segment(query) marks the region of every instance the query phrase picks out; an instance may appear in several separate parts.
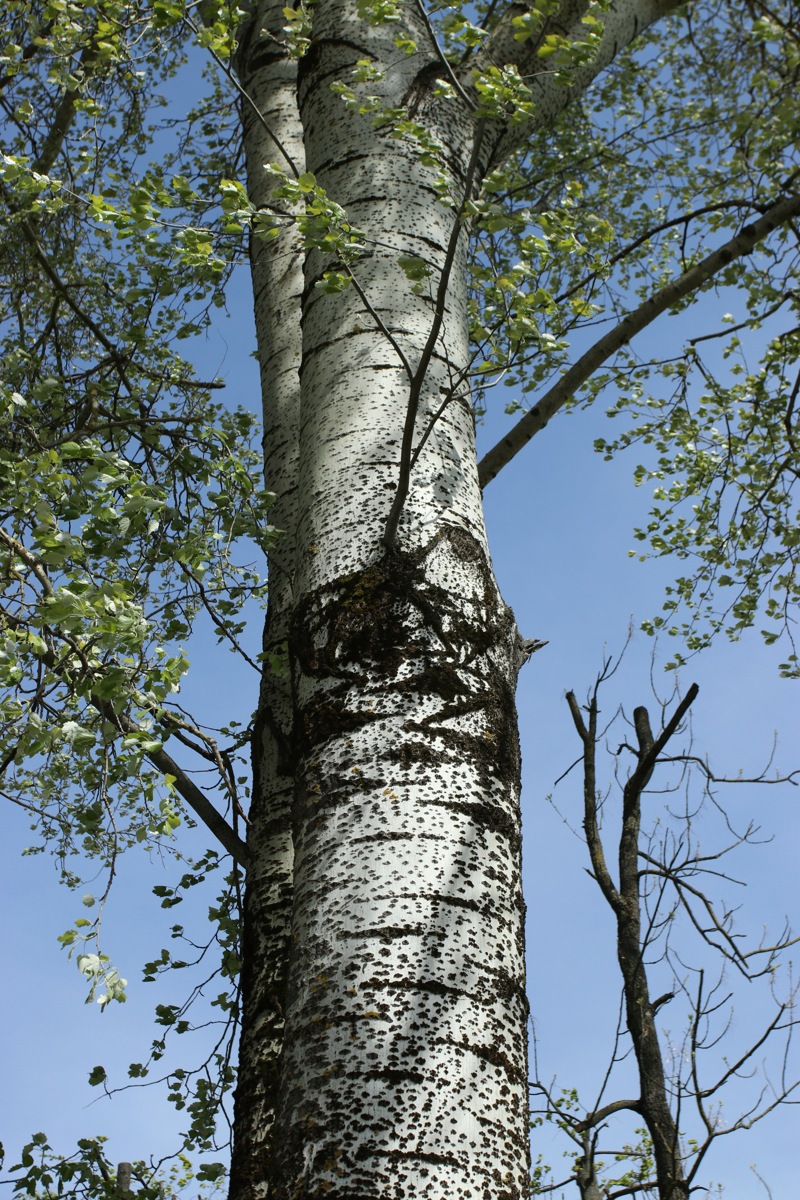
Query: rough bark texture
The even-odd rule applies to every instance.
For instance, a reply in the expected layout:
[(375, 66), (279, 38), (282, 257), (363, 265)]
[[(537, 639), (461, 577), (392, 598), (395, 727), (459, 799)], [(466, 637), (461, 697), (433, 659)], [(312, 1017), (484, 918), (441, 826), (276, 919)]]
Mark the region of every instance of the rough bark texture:
[[(238, 74), (263, 117), (243, 107), (250, 196), (259, 205), (268, 200), (262, 163), (286, 163), (265, 125), (366, 234), (366, 250), (355, 266), (357, 285), (336, 296), (315, 288), (325, 270), (340, 267), (315, 250), (303, 253), (293, 233), (254, 247), (253, 272), (266, 427), (266, 481), (279, 498), (274, 521), (288, 533), (270, 564), (271, 594), (265, 645), (289, 644), (290, 681), (266, 679), (254, 741), (255, 786), (250, 817), (241, 1065), (237, 1095), (232, 1200), (515, 1199), (528, 1192), (527, 1040), (520, 871), (519, 760), (514, 693), (521, 656), (513, 616), (498, 594), (486, 544), (470, 407), (464, 381), (467, 366), (466, 237), (458, 225), (460, 202), (511, 143), (508, 129), (478, 121), (462, 97), (445, 101), (433, 94), (437, 76), (446, 73), (417, 4), (402, 5), (403, 22), (369, 26), (354, 1), (315, 0), (310, 48), (296, 65), (282, 50), (282, 5), (255, 3), (239, 49)], [(368, 90), (413, 117), (443, 146), (454, 207), (440, 204), (433, 169), (421, 164), (417, 144), (346, 110), (331, 88), (365, 58), (384, 73)], [(387, 516), (398, 491), (401, 449), (411, 396), (415, 447), (427, 438), (414, 463), (396, 534), (386, 539)], [(415, 295), (397, 261), (400, 255), (419, 255), (430, 268), (430, 287)], [(612, 18), (633, 37), (632, 0), (620, 0)], [(400, 31), (417, 40), (418, 52), (406, 57), (394, 43)]]
[(277, 1148), (279, 1184), (274, 1195), (408, 1196), (432, 1195), (513, 1197), (523, 1194), (526, 1168), (526, 1003), (524, 991), (518, 800), (519, 763), (514, 706), (515, 634), (512, 616), (497, 594), (481, 545), (464, 529), (449, 525), (416, 552), (398, 551), (306, 594), (297, 614), (300, 728), (295, 816), (295, 923)]
[[(245, 897), (241, 989), (242, 1019), (230, 1195), (245, 1197), (264, 1196), (271, 1167), (271, 1141), (282, 1041), (292, 906), (293, 849), (291, 831), (291, 811), (294, 783), (292, 756), (293, 703), (289, 681), (270, 671), (267, 658), (252, 746), (253, 794), (248, 827), (249, 866)], [(296, 226), (291, 226), (271, 246), (255, 239), (251, 245), (251, 267), (264, 413), (265, 483), (277, 495), (271, 518), (286, 533), (269, 560), (270, 604), (264, 635), (264, 651), (276, 652), (286, 640), (292, 600), (291, 579), (294, 549), (293, 520), (297, 483), (297, 431), (302, 340), (300, 333), (303, 252)], [(251, 5), (249, 19), (241, 31), (237, 67), (242, 84), (252, 103), (242, 102), (242, 124), (249, 198), (260, 208), (270, 200), (269, 178), (263, 164), (282, 160), (271, 130), (301, 171), (305, 157), (296, 98), (296, 64), (273, 38), (283, 38), (284, 15), (281, 2)]]

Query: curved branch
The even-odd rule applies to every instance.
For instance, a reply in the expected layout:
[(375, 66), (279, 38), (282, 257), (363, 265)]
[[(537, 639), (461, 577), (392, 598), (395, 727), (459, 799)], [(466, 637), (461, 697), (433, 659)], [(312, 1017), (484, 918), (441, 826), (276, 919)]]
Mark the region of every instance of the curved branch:
[(732, 262), (748, 254), (773, 231), (800, 214), (800, 194), (782, 198), (760, 218), (742, 229), (738, 234), (694, 266), (653, 294), (589, 349), (481, 460), (478, 465), (480, 486), (484, 488), (500, 471), (549, 421), (606, 360), (665, 311), (701, 287)]
[(0, 528), (0, 539), (8, 548), (14, 554), (28, 567), (41, 584), (43, 592), (46, 596), (53, 596), (55, 591), (44, 564), (41, 559), (15, 538), (7, 533), (4, 529)]
[(596, 1111), (588, 1114), (583, 1120), (577, 1123), (576, 1128), (581, 1131), (587, 1129), (592, 1128), (603, 1122), (610, 1116), (620, 1111), (631, 1111), (641, 1116), (641, 1101), (637, 1099), (624, 1099), (608, 1103)]

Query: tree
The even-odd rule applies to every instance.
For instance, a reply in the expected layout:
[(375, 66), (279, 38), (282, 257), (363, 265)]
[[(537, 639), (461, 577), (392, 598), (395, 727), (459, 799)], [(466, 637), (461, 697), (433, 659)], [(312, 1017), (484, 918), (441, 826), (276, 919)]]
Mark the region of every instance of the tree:
[[(797, 940), (786, 927), (774, 942), (763, 933), (758, 943), (736, 927), (737, 906), (713, 899), (708, 885), (736, 882), (727, 860), (737, 849), (758, 843), (761, 829), (753, 818), (738, 833), (716, 795), (719, 785), (797, 782), (791, 777), (720, 778), (689, 748), (675, 752), (671, 746), (699, 693), (696, 683), (676, 702), (660, 700), (661, 728), (654, 734), (647, 708), (637, 705), (626, 725), (633, 730), (635, 745), (625, 740), (612, 752), (607, 738), (624, 714), (618, 709), (601, 731), (599, 696), (621, 663), (607, 658), (583, 709), (572, 691), (565, 697), (582, 746), (583, 788), (583, 830), (593, 879), (613, 914), (622, 998), (610, 1061), (588, 1110), (580, 1105), (575, 1088), (557, 1091), (537, 1077), (533, 1083), (538, 1123), (553, 1121), (575, 1145), (571, 1176), (583, 1200), (637, 1195), (654, 1189), (661, 1198), (689, 1196), (713, 1142), (757, 1124), (792, 1096), (800, 1084), (790, 1069), (796, 989), (783, 998), (775, 994), (774, 977), (783, 952)], [(743, 1040), (740, 1021), (735, 1049), (729, 1047), (734, 991), (725, 974), (731, 966), (746, 982), (766, 981), (775, 1003), (751, 1040)], [(762, 1078), (736, 1116), (725, 1093), (732, 1082), (754, 1078), (753, 1062), (774, 1035), (782, 1038), (782, 1069), (766, 1087)], [(602, 830), (612, 789), (600, 786), (597, 749), (602, 739), (616, 761), (614, 773), (621, 792), (612, 823), (618, 829), (615, 865)], [(599, 1140), (620, 1112), (640, 1118), (638, 1144), (626, 1144), (622, 1153)], [(632, 1049), (638, 1088), (633, 1094), (609, 1100), (606, 1094)], [(659, 1030), (658, 1013), (677, 998), (685, 1010), (683, 1042)], [(708, 807), (720, 815), (727, 842), (713, 849), (702, 843), (699, 831)], [(564, 1183), (550, 1182), (540, 1159), (533, 1175), (536, 1193), (557, 1191)], [(689, 952), (674, 930), (682, 916), (700, 943)], [(676, 810), (651, 809), (659, 792), (678, 798)], [(702, 776), (703, 790), (698, 800), (691, 773)], [(627, 756), (634, 762), (624, 773), (618, 763)], [(678, 765), (681, 770), (672, 780), (663, 772)]]
[[(493, 579), (480, 491), (559, 409), (591, 403), (607, 384), (620, 389), (614, 408), (632, 419), (608, 453), (640, 440), (657, 452), (638, 477), (661, 480), (643, 542), (694, 563), (676, 582), (653, 626), (676, 629), (691, 652), (721, 629), (735, 636), (765, 611), (770, 641), (791, 632), (796, 536), (790, 488), (796, 477), (797, 330), (780, 323), (796, 308), (797, 118), (791, 95), (800, 60), (794, 4), (704, 5), (690, 11), (666, 0), (431, 5), (397, 0), (178, 4), (12, 3), (12, 37), (2, 81), (9, 140), (3, 163), (6, 385), (3, 448), (5, 793), (30, 808), (74, 886), (73, 850), (113, 867), (126, 846), (170, 836), (185, 813), (205, 824), (234, 862), (215, 914), (229, 1021), (241, 1020), (230, 1196), (521, 1196), (528, 1183), (527, 1074), (515, 682), (537, 643), (523, 638)], [(259, 703), (252, 725), (214, 735), (173, 699), (187, 666), (181, 647), (202, 612), (239, 653), (247, 600), (266, 593), (253, 551), (270, 559)], [(253, 416), (212, 400), (217, 381), (198, 381), (179, 344), (202, 330), (244, 248), (249, 248), (264, 406), (263, 458), (252, 448)], [(749, 317), (726, 332), (725, 353), (736, 354), (742, 331), (775, 320), (758, 370), (713, 376), (703, 334), (650, 365), (627, 345), (645, 325), (719, 284), (744, 288)], [(84, 917), (62, 939), (105, 1004), (124, 996), (124, 984), (99, 947), (99, 925)], [(522, 417), (479, 464), (473, 424), (501, 378), (520, 389)], [(192, 1138), (207, 1143), (231, 1067), (218, 1046), (215, 1082), (185, 1073), (172, 1082), (192, 1091)], [(204, 77), (185, 119), (159, 116), (158, 91)], [(168, 906), (218, 862), (212, 852), (162, 893)], [(218, 781), (199, 786), (192, 757)], [(675, 390), (649, 394), (654, 373)], [(797, 672), (791, 644), (783, 670)]]

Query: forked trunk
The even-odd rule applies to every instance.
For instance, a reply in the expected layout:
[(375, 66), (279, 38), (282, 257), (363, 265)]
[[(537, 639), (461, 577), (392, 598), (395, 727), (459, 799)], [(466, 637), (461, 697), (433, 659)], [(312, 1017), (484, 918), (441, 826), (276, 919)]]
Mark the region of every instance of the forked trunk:
[[(393, 28), (347, 30), (340, 4), (315, 7), (315, 45), (300, 63), (299, 114), (304, 134), (305, 165), (367, 237), (367, 253), (354, 269), (368, 306), (353, 288), (331, 297), (313, 286), (329, 266), (316, 251), (305, 256), (298, 405), (290, 417), (288, 374), (265, 375), (268, 486), (281, 498), (276, 522), (288, 530), (273, 571), (268, 637), (289, 641), (290, 696), (268, 680), (258, 736), (262, 739), (253, 805), (245, 946), (260, 958), (243, 976), (244, 1025), (231, 1196), (239, 1200), (321, 1197), (519, 1197), (527, 1192), (527, 1059), (520, 862), (519, 761), (514, 694), (519, 658), (516, 626), (497, 589), (486, 547), (470, 410), (462, 378), (467, 361), (465, 246), (458, 244), (442, 327), (420, 394), (415, 446), (448, 393), (456, 396), (433, 426), (414, 468), (395, 543), (389, 550), (381, 542), (396, 489), (410, 380), (389, 332), (413, 370), (420, 360), (435, 318), (435, 289), (456, 215), (437, 200), (432, 170), (418, 163), (416, 149), (346, 112), (329, 84), (348, 77), (358, 57), (397, 61)], [(273, 362), (279, 339), (300, 339), (300, 324), (292, 310), (265, 318), (264, 259), (276, 273), (299, 261), (284, 236), (254, 254), (260, 362)], [(275, 991), (287, 970), (281, 922), (289, 892), (279, 834), (286, 816), (284, 780), (291, 776), (294, 870), (287, 989)], [(251, 196), (257, 195), (260, 163), (282, 161), (260, 122), (245, 126)], [(431, 266), (433, 291), (415, 295), (396, 261), (401, 254), (419, 255)], [(239, 68), (252, 93), (260, 72), (276, 71), (262, 40)], [(463, 189), (473, 141), (466, 134), (452, 152), (452, 191)], [(399, 100), (412, 87), (418, 68), (400, 63), (390, 83)]]

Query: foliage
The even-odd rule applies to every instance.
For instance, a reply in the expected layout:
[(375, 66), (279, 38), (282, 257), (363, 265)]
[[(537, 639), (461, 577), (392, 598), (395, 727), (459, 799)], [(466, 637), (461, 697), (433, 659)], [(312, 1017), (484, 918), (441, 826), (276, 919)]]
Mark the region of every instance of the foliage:
[[(254, 413), (213, 399), (221, 382), (199, 378), (189, 348), (225, 301), (224, 286), (242, 250), (242, 237), (221, 206), (220, 180), (236, 169), (238, 150), (230, 136), (237, 109), (211, 77), (193, 109), (176, 117), (175, 78), (184, 86), (198, 68), (183, 29), (183, 6), (107, 3), (95, 8), (57, 2), (11, 5), (2, 83), (6, 128), (0, 186), (7, 217), (0, 258), (5, 284), (0, 319), (0, 482), (2, 589), (0, 748), (4, 772), (3, 795), (29, 812), (36, 840), (26, 853), (54, 852), (63, 882), (74, 891), (100, 868), (106, 875), (97, 897), (88, 892), (61, 941), (88, 983), (88, 1002), (124, 1001), (126, 980), (101, 947), (101, 919), (120, 853), (133, 845), (158, 846), (182, 860), (173, 836), (187, 818), (178, 771), (165, 770), (163, 748), (172, 738), (217, 774), (220, 807), (242, 806), (244, 779), (235, 763), (248, 732), (235, 724), (220, 733), (198, 726), (180, 705), (179, 694), (189, 663), (184, 649), (197, 624), (210, 621), (218, 640), (240, 655), (247, 604), (264, 600), (260, 563), (276, 535), (269, 523)], [(190, 1116), (187, 1144), (210, 1146), (221, 1091), (230, 1086), (231, 999), (227, 988), (218, 996), (224, 1037), (197, 1069), (170, 1076), (169, 1097)], [(233, 875), (211, 911), (212, 933), (199, 961), (216, 952), (220, 962), (205, 973), (236, 983), (238, 877)], [(151, 1059), (159, 1060), (167, 1030), (191, 1026), (161, 1007)], [(171, 900), (219, 864), (212, 854), (185, 869)], [(162, 949), (158, 967), (181, 965)], [(105, 1071), (97, 1066), (90, 1082), (104, 1083)]]
[[(740, 9), (713, 2), (694, 15), (681, 12), (652, 28), (632, 55), (621, 56), (561, 121), (522, 146), (515, 159), (489, 177), (473, 227), (477, 253), (472, 260), (472, 325), (478, 402), (497, 381), (518, 391), (507, 412), (524, 412), (576, 354), (592, 342), (597, 324), (620, 321), (635, 295), (644, 299), (757, 214), (798, 180), (798, 114), (791, 98), (800, 66), (796, 4), (754, 5), (743, 22)], [(642, 456), (635, 481), (657, 480), (650, 523), (636, 534), (654, 553), (689, 561), (689, 569), (668, 593), (664, 613), (646, 626), (677, 637), (676, 664), (720, 630), (734, 638), (757, 621), (766, 620), (764, 639), (788, 638), (783, 674), (796, 675), (798, 668), (792, 638), (797, 597), (797, 293), (791, 282), (798, 270), (797, 230), (787, 225), (748, 259), (738, 261), (711, 283), (720, 300), (703, 305), (708, 326), (666, 357), (657, 342), (654, 356), (634, 345), (589, 379), (573, 403), (591, 404), (609, 390), (617, 393), (608, 416), (627, 418), (625, 432), (596, 443), (606, 457), (635, 445)]]
[[(43, 1133), (36, 1133), (23, 1148), (19, 1163), (9, 1168), (14, 1172), (24, 1172), (14, 1183), (14, 1195), (34, 1197), (38, 1200), (52, 1200), (63, 1195), (90, 1200), (118, 1200), (120, 1194), (128, 1194), (141, 1200), (179, 1200), (180, 1196), (211, 1197), (221, 1194), (225, 1176), (220, 1164), (208, 1164), (195, 1172), (189, 1159), (183, 1154), (178, 1155), (157, 1178), (154, 1169), (143, 1163), (121, 1164), (118, 1172), (109, 1161), (104, 1150), (104, 1138), (80, 1139), (75, 1154), (65, 1159), (55, 1154)], [(121, 1192), (120, 1187), (123, 1171), (127, 1166), (133, 1186)]]

